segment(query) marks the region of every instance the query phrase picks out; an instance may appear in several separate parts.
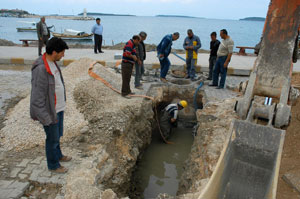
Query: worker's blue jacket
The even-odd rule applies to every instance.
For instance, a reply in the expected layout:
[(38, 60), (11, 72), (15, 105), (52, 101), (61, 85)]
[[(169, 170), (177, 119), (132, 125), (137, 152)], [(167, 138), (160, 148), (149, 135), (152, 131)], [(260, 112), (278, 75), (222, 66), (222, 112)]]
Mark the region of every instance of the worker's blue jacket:
[(163, 54), (165, 56), (163, 57), (168, 57), (171, 51), (172, 41), (172, 34), (168, 34), (170, 35), (166, 35), (162, 40), (157, 47), (157, 52), (159, 57), (161, 55), (159, 54)]

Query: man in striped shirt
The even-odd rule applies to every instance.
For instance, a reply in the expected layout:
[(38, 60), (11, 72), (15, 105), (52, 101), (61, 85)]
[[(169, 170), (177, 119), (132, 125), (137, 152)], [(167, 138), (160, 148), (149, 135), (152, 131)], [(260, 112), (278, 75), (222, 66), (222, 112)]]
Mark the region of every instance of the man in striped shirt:
[(137, 60), (136, 51), (136, 47), (139, 43), (140, 42), (140, 38), (138, 35), (134, 35), (126, 44), (124, 47), (123, 52), (123, 54), (121, 66), (122, 72), (122, 88), (121, 92), (123, 97), (130, 98), (128, 95), (133, 94), (130, 88), (130, 81), (132, 73), (133, 67), (133, 66)]
[(168, 139), (171, 133), (171, 129), (175, 127), (177, 127), (177, 125), (178, 111), (184, 109), (182, 108), (186, 108), (188, 104), (187, 103), (185, 100), (181, 100), (179, 103), (175, 104), (169, 104), (163, 111), (163, 113), (160, 119), (160, 127), (163, 135), (165, 139)]

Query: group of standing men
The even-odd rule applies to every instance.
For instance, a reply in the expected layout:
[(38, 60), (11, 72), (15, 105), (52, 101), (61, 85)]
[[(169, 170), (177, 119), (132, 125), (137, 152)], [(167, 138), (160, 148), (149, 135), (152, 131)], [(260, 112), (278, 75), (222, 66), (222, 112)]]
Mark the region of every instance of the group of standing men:
[[(223, 39), (221, 43), (218, 39), (217, 41), (217, 35), (215, 31), (211, 33), (210, 53), (209, 62), (209, 75), (208, 80), (212, 80), (212, 84), (209, 86), (216, 86), (218, 90), (224, 88), (226, 79), (227, 71), (228, 66), (233, 52), (234, 43), (228, 34), (227, 29), (222, 29), (220, 32), (220, 37)], [(197, 64), (198, 55), (198, 51), (201, 47), (201, 42), (198, 36), (194, 35), (193, 31), (190, 28), (187, 32), (187, 36), (184, 41), (183, 47), (186, 51), (186, 58), (187, 74), (186, 78), (196, 81), (195, 68)], [(179, 33), (175, 31), (175, 33), (165, 36), (159, 44), (157, 48), (158, 57), (160, 62), (161, 69), (160, 78), (163, 83), (167, 82), (166, 77), (170, 66), (170, 62), (168, 58), (171, 51), (172, 42), (177, 40), (179, 37)], [(219, 82), (219, 76), (221, 77)]]
[[(130, 95), (134, 94), (130, 88), (130, 80), (134, 64), (135, 66), (136, 73), (135, 80), (135, 87), (142, 90), (142, 85), (140, 82), (142, 75), (144, 72), (144, 66), (143, 62), (146, 58), (145, 44), (143, 42), (147, 36), (146, 32), (142, 32), (138, 35), (134, 35), (132, 39), (128, 41), (124, 47), (121, 68), (122, 66), (122, 96), (129, 98)], [(226, 29), (222, 29), (220, 32), (220, 36), (223, 40), (220, 42), (217, 38), (217, 33), (212, 31), (211, 35), (209, 65), (209, 75), (208, 80), (212, 80), (212, 84), (209, 86), (214, 86), (218, 89), (224, 89), (226, 79), (228, 66), (232, 56), (234, 44), (233, 40), (230, 37)], [(186, 51), (187, 79), (196, 80), (196, 72), (195, 68), (197, 64), (198, 55), (198, 51), (201, 47), (201, 42), (199, 37), (195, 35), (191, 29), (187, 30), (187, 36), (184, 41), (183, 47)], [(161, 66), (160, 75), (160, 80), (165, 83), (167, 82), (166, 77), (171, 64), (168, 57), (171, 52), (173, 42), (179, 39), (180, 35), (177, 31), (176, 33), (165, 35), (157, 47), (157, 55)], [(136, 46), (139, 52), (137, 54)]]

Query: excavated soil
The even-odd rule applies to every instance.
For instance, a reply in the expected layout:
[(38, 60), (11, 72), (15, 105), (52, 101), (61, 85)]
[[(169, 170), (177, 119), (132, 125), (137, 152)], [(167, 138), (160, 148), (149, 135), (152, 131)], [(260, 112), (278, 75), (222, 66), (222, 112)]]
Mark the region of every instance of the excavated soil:
[[(283, 175), (290, 171), (300, 170), (300, 136), (299, 132), (300, 126), (300, 99), (298, 99), (296, 104), (292, 108), (292, 117), (291, 122), (286, 131), (284, 147), (282, 157), (280, 170), (278, 186), (277, 191), (277, 199), (293, 199), (300, 198), (300, 194), (283, 180)], [(300, 84), (300, 76), (299, 74), (299, 79), (297, 80)]]

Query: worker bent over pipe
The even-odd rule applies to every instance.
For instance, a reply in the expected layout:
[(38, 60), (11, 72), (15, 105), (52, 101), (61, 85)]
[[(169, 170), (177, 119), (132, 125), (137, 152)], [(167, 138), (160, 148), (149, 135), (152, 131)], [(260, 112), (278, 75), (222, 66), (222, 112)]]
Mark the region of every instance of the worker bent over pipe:
[(185, 100), (182, 100), (176, 104), (170, 104), (164, 109), (160, 118), (160, 127), (164, 138), (167, 139), (169, 138), (172, 130), (172, 128), (176, 128), (177, 126), (178, 115), (178, 111), (184, 109), (182, 108), (186, 108), (188, 104)]

